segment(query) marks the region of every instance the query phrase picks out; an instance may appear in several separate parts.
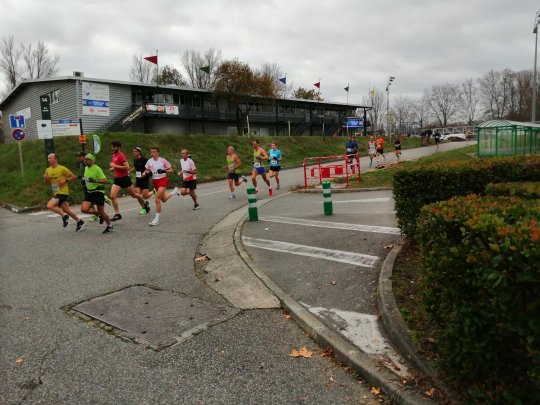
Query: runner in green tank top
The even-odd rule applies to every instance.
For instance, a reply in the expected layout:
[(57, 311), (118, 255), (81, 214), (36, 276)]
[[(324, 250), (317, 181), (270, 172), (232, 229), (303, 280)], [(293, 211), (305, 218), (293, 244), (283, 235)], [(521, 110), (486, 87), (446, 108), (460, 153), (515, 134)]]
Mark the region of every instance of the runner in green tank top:
[(237, 169), (241, 166), (241, 162), (238, 156), (234, 152), (235, 148), (232, 146), (228, 146), (228, 152), (226, 156), (227, 165), (223, 168), (227, 169), (228, 177), (228, 183), (231, 194), (228, 199), (235, 199), (236, 197), (234, 186), (239, 186), (243, 182), (247, 182), (247, 180), (242, 174), (241, 178), (237, 171)]

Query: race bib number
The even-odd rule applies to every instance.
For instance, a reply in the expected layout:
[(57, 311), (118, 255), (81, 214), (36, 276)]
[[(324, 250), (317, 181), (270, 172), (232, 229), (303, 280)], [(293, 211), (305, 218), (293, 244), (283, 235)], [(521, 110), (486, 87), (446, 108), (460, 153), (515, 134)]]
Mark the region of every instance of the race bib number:
[(59, 188), (58, 184), (55, 183), (51, 185), (53, 193), (57, 193), (59, 191), (60, 187)]
[(232, 163), (228, 165), (228, 168), (229, 172), (232, 172), (230, 173), (234, 172), (235, 168), (235, 164), (233, 163)]
[(142, 177), (142, 173), (140, 171), (136, 171), (136, 178), (141, 178)]
[(260, 162), (255, 162), (253, 166), (255, 168), (259, 168), (261, 166)]

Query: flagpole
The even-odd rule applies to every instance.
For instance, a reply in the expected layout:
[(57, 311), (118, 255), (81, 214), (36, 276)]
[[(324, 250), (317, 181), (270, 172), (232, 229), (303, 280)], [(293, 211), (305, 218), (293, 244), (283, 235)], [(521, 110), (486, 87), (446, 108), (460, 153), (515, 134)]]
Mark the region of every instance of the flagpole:
[(347, 89), (347, 104), (348, 106), (349, 92), (349, 88), (350, 90), (349, 84), (348, 82)]
[(158, 50), (156, 50), (156, 64), (157, 68), (156, 77), (156, 88), (158, 87), (159, 83), (158, 84), (159, 78), (159, 63)]

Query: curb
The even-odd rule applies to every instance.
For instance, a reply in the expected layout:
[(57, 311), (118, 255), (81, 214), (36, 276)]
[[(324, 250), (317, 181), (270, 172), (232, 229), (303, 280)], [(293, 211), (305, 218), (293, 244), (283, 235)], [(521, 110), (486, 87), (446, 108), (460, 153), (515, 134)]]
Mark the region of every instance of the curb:
[[(339, 334), (328, 327), (284, 291), (265, 274), (253, 261), (243, 246), (241, 238), (242, 228), (248, 218), (244, 217), (237, 223), (233, 233), (233, 242), (236, 250), (244, 262), (251, 270), (279, 300), (283, 308), (289, 312), (300, 326), (319, 344), (324, 347), (330, 347), (338, 360), (353, 370), (370, 384), (374, 386), (382, 387), (383, 391), (394, 401), (400, 404), (409, 405), (418, 405), (426, 403), (426, 399), (402, 384), (400, 379), (377, 366), (375, 361)], [(260, 207), (273, 200), (273, 199), (263, 201)]]
[[(382, 191), (394, 190), (393, 189), (392, 187), (378, 187), (376, 188), (367, 188), (357, 189), (335, 188), (331, 188), (331, 192), (334, 193), (340, 193), (359, 192)], [(318, 188), (314, 188), (294, 190), (294, 192), (303, 193), (322, 193), (322, 188), (319, 186), (315, 186)]]
[(23, 207), (19, 207), (8, 204), (4, 204), (3, 207), (11, 211), (12, 212), (21, 214), (24, 213), (37, 211), (41, 210), (41, 206)]

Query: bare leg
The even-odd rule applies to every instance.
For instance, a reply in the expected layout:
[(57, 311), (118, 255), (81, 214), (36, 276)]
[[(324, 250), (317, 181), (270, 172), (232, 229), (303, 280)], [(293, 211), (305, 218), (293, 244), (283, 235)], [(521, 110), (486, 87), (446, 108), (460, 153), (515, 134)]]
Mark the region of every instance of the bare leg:
[(63, 217), (65, 214), (64, 212), (58, 204), (59, 200), (58, 198), (53, 198), (55, 197), (51, 198), (47, 204), (47, 209), (48, 209), (54, 212)]
[(119, 214), (118, 195), (118, 194), (121, 189), (121, 187), (115, 184), (114, 183), (111, 187), (110, 196), (112, 204), (115, 214)]
[(62, 205), (61, 207), (64, 212), (76, 221), (79, 222), (80, 220), (80, 219), (76, 214), (70, 207), (67, 201), (65, 201)]

